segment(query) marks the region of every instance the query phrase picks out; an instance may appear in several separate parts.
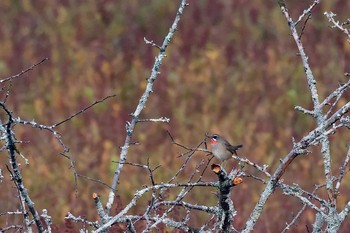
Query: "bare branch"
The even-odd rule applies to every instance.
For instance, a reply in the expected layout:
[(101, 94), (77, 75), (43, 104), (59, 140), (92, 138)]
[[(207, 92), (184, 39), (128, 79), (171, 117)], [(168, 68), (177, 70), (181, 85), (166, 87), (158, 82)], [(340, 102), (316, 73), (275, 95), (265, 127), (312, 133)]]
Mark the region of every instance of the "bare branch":
[(186, 0), (182, 0), (176, 16), (174, 21), (167, 35), (163, 41), (160, 51), (158, 55), (155, 60), (154, 66), (153, 66), (151, 74), (147, 81), (147, 85), (145, 90), (139, 101), (139, 103), (136, 108), (132, 115), (132, 119), (130, 123), (131, 124), (127, 124), (126, 129), (127, 137), (126, 135), (125, 141), (120, 154), (120, 162), (115, 170), (110, 192), (109, 195), (108, 201), (106, 205), (107, 210), (108, 214), (111, 208), (114, 201), (115, 191), (119, 182), (120, 174), (123, 168), (123, 166), (126, 161), (132, 135), (140, 114), (143, 109), (144, 109), (148, 99), (151, 93), (152, 93), (153, 85), (156, 80), (158, 76), (161, 65), (165, 56), (165, 52), (167, 47), (171, 41), (173, 37), (181, 17), (184, 9), (186, 5)]
[(67, 118), (57, 123), (52, 125), (51, 127), (50, 125), (50, 128), (54, 128), (70, 120), (76, 116), (83, 113), (95, 105), (100, 103), (103, 102), (108, 99), (117, 96), (115, 94), (107, 96), (102, 99), (98, 100), (81, 110)]
[(311, 19), (311, 13), (309, 13), (304, 23), (299, 36), (299, 40), (301, 40), (301, 36), (302, 37), (308, 21)]
[(109, 185), (102, 181), (98, 179), (96, 179), (86, 176), (80, 174), (76, 174), (77, 176), (78, 177), (88, 180), (92, 181), (96, 183), (100, 184), (109, 188), (111, 188)]
[(348, 145), (348, 151), (344, 161), (343, 165), (339, 168), (340, 172), (337, 182), (335, 186), (334, 192), (334, 196), (336, 199), (339, 194), (339, 192), (340, 186), (345, 174), (350, 170), (348, 168), (346, 172), (346, 168), (348, 167), (350, 160), (350, 148)]
[(0, 80), (0, 83), (2, 83), (18, 78), (24, 74), (32, 70), (37, 66), (48, 60), (48, 58), (45, 58), (43, 59), (37, 63), (24, 70), (17, 74), (7, 78)]
[(18, 191), (19, 191), (21, 198), (23, 198), (31, 213), (38, 228), (39, 233), (40, 232), (44, 232), (44, 228), (39, 215), (36, 209), (34, 208), (34, 204), (29, 196), (28, 192), (24, 185), (22, 176), (17, 162), (16, 153), (18, 150), (15, 145), (15, 141), (13, 136), (12, 127), (14, 121), (11, 113), (1, 101), (0, 105), (6, 113), (8, 117), (8, 121), (6, 124), (6, 146), (8, 150), (9, 157), (10, 159), (11, 169), (13, 173), (12, 175)]
[(144, 42), (148, 45), (150, 45), (159, 49), (161, 49), (161, 46), (158, 45), (153, 42), (153, 40), (151, 41), (147, 40), (144, 36)]
[(130, 201), (128, 205), (116, 215), (112, 217), (111, 218), (108, 222), (96, 230), (95, 233), (97, 233), (105, 230), (109, 228), (113, 223), (118, 222), (118, 219), (125, 215), (132, 207), (136, 205), (137, 201), (146, 193), (152, 190), (157, 190), (166, 188), (187, 187), (194, 187), (192, 186), (201, 187), (218, 187), (218, 183), (216, 182), (199, 182), (197, 183), (188, 183), (168, 184), (170, 183), (165, 184), (161, 184), (149, 187), (147, 187), (143, 189), (138, 191), (134, 194), (134, 198)]
[(332, 28), (337, 28), (346, 34), (348, 38), (349, 43), (350, 41), (350, 31), (347, 29), (343, 27), (344, 23), (342, 24), (338, 21), (337, 21), (333, 18), (337, 15), (332, 12), (324, 12), (324, 14), (333, 25)]
[[(316, 5), (319, 4), (320, 0), (316, 0), (308, 7), (310, 8), (305, 9), (301, 15), (300, 15), (298, 19), (295, 23), (295, 25), (298, 25), (301, 20), (302, 20), (306, 15), (308, 19), (310, 17), (308, 16), (312, 13), (311, 12)], [(305, 22), (304, 26), (306, 24)]]
[(137, 122), (160, 122), (169, 123), (170, 121), (170, 119), (165, 117), (160, 117), (162, 118), (154, 119), (138, 119)]
[(204, 205), (197, 205), (191, 204), (187, 202), (183, 201), (161, 201), (163, 202), (158, 202), (155, 206), (155, 208), (162, 205), (169, 206), (181, 206), (185, 208), (193, 210), (197, 210), (209, 213), (215, 213), (218, 211), (217, 207), (211, 207)]
[(69, 212), (68, 212), (65, 218), (66, 219), (71, 220), (75, 222), (81, 222), (90, 226), (94, 227), (96, 230), (99, 226), (99, 225), (97, 221), (96, 222), (92, 222), (87, 220), (84, 218), (80, 216), (76, 217)]

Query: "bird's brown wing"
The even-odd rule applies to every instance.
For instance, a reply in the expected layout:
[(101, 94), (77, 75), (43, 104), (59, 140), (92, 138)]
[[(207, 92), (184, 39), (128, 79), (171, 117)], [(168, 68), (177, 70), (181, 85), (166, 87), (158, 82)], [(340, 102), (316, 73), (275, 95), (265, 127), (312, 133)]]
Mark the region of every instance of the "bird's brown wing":
[(232, 145), (226, 141), (225, 144), (227, 150), (231, 152), (230, 153), (234, 154), (233, 153), (237, 155), (236, 151), (240, 148), (244, 146), (242, 144), (233, 146), (234, 145)]

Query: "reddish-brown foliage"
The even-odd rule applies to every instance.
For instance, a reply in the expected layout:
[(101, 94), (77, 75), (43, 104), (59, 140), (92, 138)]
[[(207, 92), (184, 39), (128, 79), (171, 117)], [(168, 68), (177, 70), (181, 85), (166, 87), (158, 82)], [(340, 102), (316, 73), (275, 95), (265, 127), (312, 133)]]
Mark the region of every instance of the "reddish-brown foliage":
[[(219, 132), (231, 141), (245, 144), (241, 154), (255, 162), (270, 164), (271, 171), (291, 148), (292, 137), (299, 138), (315, 126), (313, 119), (294, 110), (295, 105), (310, 107), (311, 103), (302, 67), (285, 20), (276, 2), (252, 1), (201, 0), (190, 2), (171, 45), (152, 96), (143, 114), (144, 118), (169, 117), (172, 121), (167, 125), (147, 123), (137, 125), (133, 140), (140, 143), (131, 147), (128, 158), (130, 162), (145, 163), (149, 157), (151, 163), (163, 165), (155, 174), (156, 183), (168, 179), (179, 167), (182, 159), (177, 157), (178, 148), (173, 147), (165, 131), (169, 130), (183, 145), (196, 146), (206, 132)], [(157, 51), (143, 42), (143, 36), (159, 44), (167, 31), (174, 16), (178, 2), (161, 0), (133, 1), (37, 1), (0, 1), (0, 16), (0, 76), (4, 78), (20, 71), (46, 56), (50, 60), (18, 80), (13, 81), (9, 101), (15, 116), (49, 125), (60, 121), (94, 101), (109, 94), (116, 93), (117, 97), (94, 108), (58, 128), (63, 140), (70, 148), (70, 154), (75, 161), (79, 173), (110, 184), (119, 154), (125, 135), (125, 125), (143, 90)], [(72, 172), (66, 159), (58, 154), (63, 150), (49, 133), (28, 127), (15, 127), (16, 139), (27, 142), (17, 146), (30, 161), (30, 166), (21, 165), (25, 184), (38, 210), (46, 208), (53, 219), (55, 232), (76, 232), (79, 227), (64, 218), (68, 211), (95, 221), (97, 215), (91, 195), (95, 191), (105, 204), (109, 188), (80, 178), (76, 191)], [(350, 46), (343, 34), (329, 28), (323, 12), (330, 9), (341, 17), (348, 12), (350, 1), (323, 1), (315, 10), (302, 38), (323, 98), (345, 80), (343, 73), (349, 71)], [(292, 208), (301, 207), (300, 202), (289, 199), (278, 193), (273, 195), (256, 227), (256, 232), (279, 231), (285, 226), (285, 221), (293, 218)], [(297, 159), (284, 176), (284, 180), (298, 183), (305, 189), (312, 190), (312, 184), (325, 182), (318, 148), (314, 148), (314, 153)], [(254, 180), (245, 179), (243, 183), (234, 188), (232, 197), (237, 211), (235, 222), (237, 229), (243, 226), (263, 187)], [(127, 203), (138, 188), (149, 183), (148, 175), (139, 175), (144, 170), (125, 165), (120, 181), (118, 204)], [(5, 180), (0, 185), (0, 212), (19, 209), (16, 191), (5, 172)], [(349, 134), (345, 130), (337, 134), (331, 148), (336, 175), (345, 153)], [(197, 203), (216, 205), (216, 196), (199, 188), (189, 197)], [(298, 1), (288, 1), (291, 14), (296, 18), (309, 3)], [(305, 225), (314, 222), (312, 209), (303, 214), (302, 223), (295, 226), (295, 231), (305, 231)], [(342, 207), (349, 198), (349, 186), (345, 186), (337, 202)], [(22, 223), (22, 216), (0, 217), (0, 225), (10, 222)], [(190, 217), (194, 226), (199, 226), (206, 218), (200, 215)], [(9, 162), (5, 150), (0, 157), (1, 166)], [(211, 171), (205, 174), (205, 180), (217, 180)], [(132, 210), (139, 214), (147, 203), (142, 203)], [(115, 225), (116, 231), (125, 229), (125, 225)], [(342, 229), (348, 229), (350, 225), (346, 223)], [(198, 161), (204, 157), (198, 153)]]

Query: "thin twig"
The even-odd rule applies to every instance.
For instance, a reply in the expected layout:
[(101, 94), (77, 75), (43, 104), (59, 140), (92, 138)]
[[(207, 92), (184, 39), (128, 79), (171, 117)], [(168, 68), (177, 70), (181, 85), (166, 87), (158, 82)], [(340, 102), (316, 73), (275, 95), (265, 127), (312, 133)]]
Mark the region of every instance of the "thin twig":
[(138, 119), (137, 122), (160, 122), (169, 123), (170, 121), (170, 119), (165, 117), (160, 117), (162, 118), (154, 119)]
[(300, 41), (303, 34), (306, 27), (307, 23), (311, 18), (311, 13), (309, 13), (304, 23), (299, 36), (299, 39)]
[(339, 191), (341, 183), (347, 171), (349, 171), (348, 165), (350, 161), (350, 148), (348, 144), (348, 151), (346, 157), (345, 157), (343, 165), (339, 168), (340, 172), (338, 179), (338, 180), (335, 186), (334, 193), (335, 199), (339, 195)]
[(310, 5), (309, 8), (305, 9), (301, 15), (300, 15), (298, 19), (295, 23), (295, 25), (299, 25), (297, 24), (307, 15), (311, 14), (311, 12), (316, 5), (319, 4), (320, 0), (316, 0), (313, 2), (314, 3)]
[(111, 189), (112, 187), (102, 181), (98, 179), (92, 178), (84, 175), (78, 174), (77, 173), (77, 177), (83, 178), (87, 180), (89, 180), (102, 185), (107, 187)]
[(150, 45), (159, 49), (161, 49), (161, 46), (158, 45), (153, 42), (153, 40), (151, 41), (147, 40), (144, 36), (144, 42), (148, 45)]
[(350, 41), (350, 31), (342, 26), (344, 25), (339, 23), (341, 22), (335, 20), (334, 17), (337, 15), (332, 12), (325, 12), (324, 14), (333, 25), (332, 28), (337, 28), (343, 32), (348, 36), (348, 41)]
[(83, 113), (95, 105), (99, 103), (103, 102), (108, 99), (117, 96), (114, 94), (112, 95), (107, 96), (102, 99), (98, 100), (81, 110), (67, 118), (57, 123), (52, 125), (52, 126), (49, 127), (54, 128), (70, 120), (76, 116), (82, 113)]
[(34, 64), (28, 68), (15, 75), (9, 77), (4, 79), (0, 80), (0, 83), (6, 82), (14, 79), (18, 78), (29, 71), (33, 70), (34, 68), (35, 67), (48, 60), (48, 58), (45, 58), (43, 59), (39, 62), (35, 64)]
[[(306, 208), (307, 206), (307, 204), (304, 204), (303, 206), (298, 212), (295, 216), (290, 223), (287, 223), (286, 226), (281, 233), (284, 233), (288, 231), (297, 221), (299, 219)], [(317, 191), (319, 187), (315, 187), (315, 188), (312, 193), (313, 194)]]

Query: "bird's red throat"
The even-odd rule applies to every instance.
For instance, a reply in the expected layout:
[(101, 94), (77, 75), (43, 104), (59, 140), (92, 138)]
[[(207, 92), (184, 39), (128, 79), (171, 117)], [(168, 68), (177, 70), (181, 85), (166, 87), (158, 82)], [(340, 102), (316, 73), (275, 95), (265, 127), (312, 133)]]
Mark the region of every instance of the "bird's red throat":
[(211, 144), (214, 145), (218, 142), (217, 141), (213, 139), (211, 139)]

